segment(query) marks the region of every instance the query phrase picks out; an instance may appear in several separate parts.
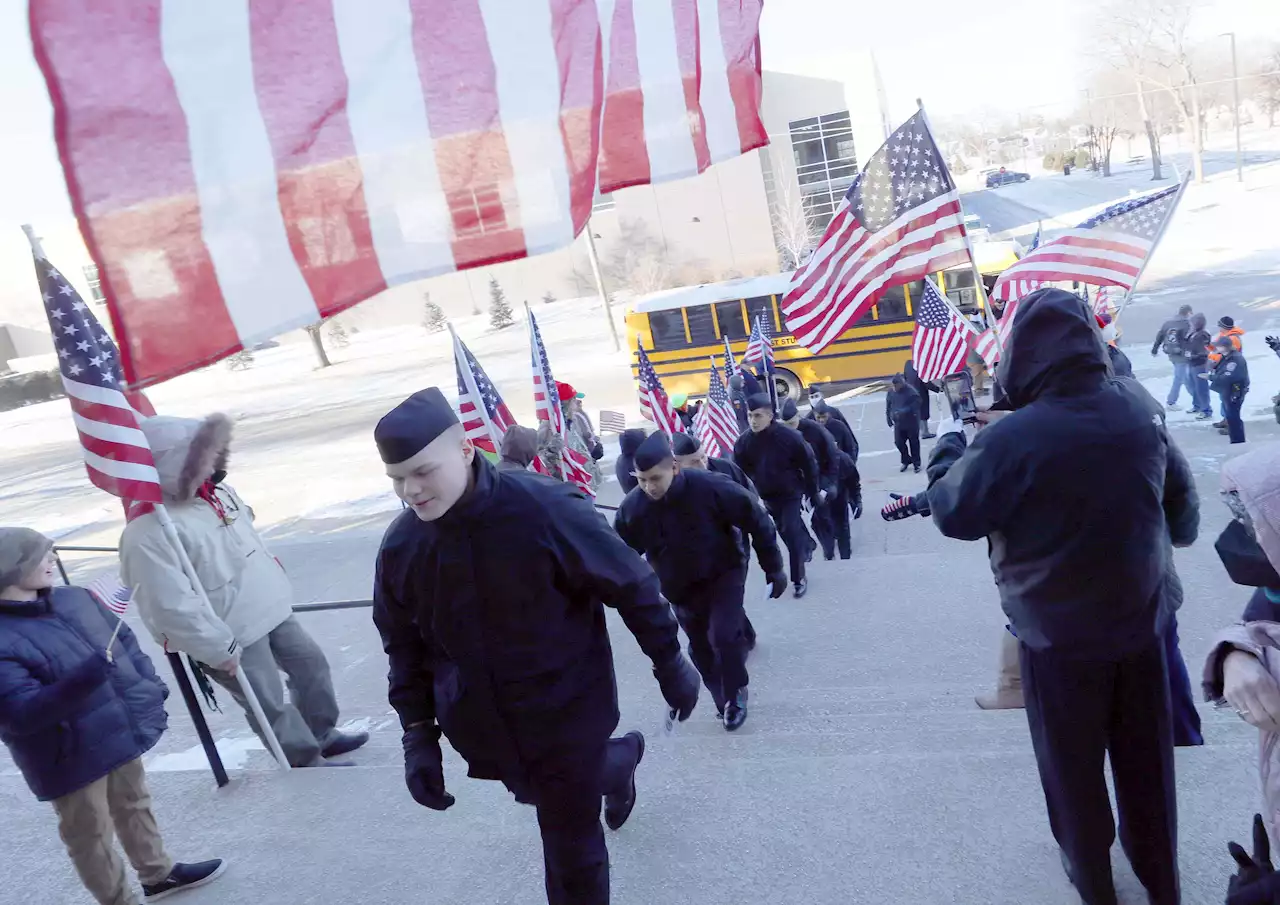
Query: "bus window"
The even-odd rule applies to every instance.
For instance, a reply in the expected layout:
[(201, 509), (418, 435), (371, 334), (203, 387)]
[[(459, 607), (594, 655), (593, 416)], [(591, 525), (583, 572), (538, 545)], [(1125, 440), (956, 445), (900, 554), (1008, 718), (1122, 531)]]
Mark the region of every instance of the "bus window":
[(760, 315), (771, 335), (778, 335), (778, 330), (774, 320), (773, 305), (771, 296), (746, 299), (749, 322), (754, 326), (758, 314)]
[(684, 309), (687, 316), (690, 336), (693, 345), (703, 345), (715, 343), (718, 339), (710, 305), (698, 305)]
[(722, 336), (731, 339), (745, 338), (749, 335), (749, 331), (744, 324), (740, 300), (716, 302), (716, 314)]
[(649, 320), (655, 351), (662, 351), (677, 348), (682, 348), (687, 346), (682, 309), (649, 312)]
[(977, 305), (977, 294), (975, 290), (973, 270), (964, 270), (949, 271), (945, 273), (946, 289), (946, 294), (950, 300), (963, 310), (967, 310)]
[(879, 322), (896, 321), (909, 319), (905, 294), (902, 286), (894, 286), (886, 290), (877, 303), (879, 318)]

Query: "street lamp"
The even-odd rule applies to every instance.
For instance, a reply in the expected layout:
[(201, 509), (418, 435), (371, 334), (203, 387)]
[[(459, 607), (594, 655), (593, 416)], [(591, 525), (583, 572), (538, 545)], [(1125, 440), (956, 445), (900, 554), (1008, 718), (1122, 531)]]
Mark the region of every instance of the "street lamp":
[(1235, 132), (1236, 148), (1237, 178), (1239, 182), (1243, 182), (1243, 170), (1240, 115), (1239, 84), (1235, 32), (1229, 32), (1219, 36), (1230, 38), (1232, 66), (1233, 112)]

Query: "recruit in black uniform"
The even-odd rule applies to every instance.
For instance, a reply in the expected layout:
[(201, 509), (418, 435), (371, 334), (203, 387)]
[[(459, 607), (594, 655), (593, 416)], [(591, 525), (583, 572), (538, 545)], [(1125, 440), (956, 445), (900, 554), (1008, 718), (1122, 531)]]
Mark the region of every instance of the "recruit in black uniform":
[(842, 560), (851, 557), (851, 540), (847, 502), (842, 490), (841, 476), (842, 454), (832, 434), (814, 419), (801, 419), (794, 401), (789, 399), (782, 404), (781, 416), (783, 423), (800, 434), (813, 450), (818, 470), (820, 491), (818, 504), (814, 506), (811, 518), (812, 528), (822, 548), (825, 559), (829, 561), (835, 558), (837, 543)]
[(519, 802), (535, 805), (543, 844), (547, 900), (552, 905), (607, 905), (610, 867), (599, 815), (603, 797), (606, 821), (613, 830), (625, 823), (636, 801), (635, 772), (645, 748), (640, 732), (610, 739), (619, 719), (613, 659), (602, 605), (613, 606), (652, 663), (663, 697), (683, 721), (695, 709), (698, 693), (698, 674), (680, 650), (675, 615), (660, 595), (656, 576), (574, 486), (528, 472), (500, 472), (476, 451), (441, 392), (433, 387), (411, 397), (378, 422), (374, 438), (398, 495), (410, 506), (388, 529), (377, 558), (373, 615), (389, 660), (389, 698), (402, 723), (407, 787), (418, 804), (442, 812), (455, 802), (445, 789), (440, 743), (441, 732), (467, 762), (469, 777), (502, 781)]
[(774, 598), (782, 596), (787, 583), (772, 521), (757, 497), (730, 481), (701, 470), (682, 470), (675, 462), (671, 446), (665, 435), (657, 432), (647, 438), (635, 455), (635, 473), (640, 485), (628, 493), (617, 513), (614, 527), (628, 546), (645, 555), (660, 578), (663, 593), (671, 602), (690, 642), (689, 652), (729, 731), (738, 730), (747, 717), (747, 646), (743, 601), (749, 561), (742, 548), (742, 537), (750, 537)]

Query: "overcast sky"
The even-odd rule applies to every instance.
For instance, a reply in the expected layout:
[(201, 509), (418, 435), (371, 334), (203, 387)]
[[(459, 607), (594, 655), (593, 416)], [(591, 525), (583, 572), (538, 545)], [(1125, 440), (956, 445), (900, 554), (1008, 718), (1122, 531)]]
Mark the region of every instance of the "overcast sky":
[[(981, 109), (1008, 110), (1069, 107), (1079, 98), (1087, 62), (1081, 59), (1088, 32), (1090, 0), (1040, 3), (1029, 0), (917, 0), (880, 4), (851, 0), (766, 0), (761, 32), (765, 68), (818, 75), (837, 70), (848, 51), (872, 49), (880, 68), (893, 120), (907, 116), (919, 96), (937, 117)], [(43, 80), (31, 56), (24, 0), (0, 0), (0, 131), (0, 229), (27, 220), (65, 219), (71, 213), (51, 136), (51, 113)], [(1271, 36), (1280, 43), (1280, 0), (1219, 0), (1200, 16), (1199, 32), (1206, 38), (1231, 29), (1256, 38)]]

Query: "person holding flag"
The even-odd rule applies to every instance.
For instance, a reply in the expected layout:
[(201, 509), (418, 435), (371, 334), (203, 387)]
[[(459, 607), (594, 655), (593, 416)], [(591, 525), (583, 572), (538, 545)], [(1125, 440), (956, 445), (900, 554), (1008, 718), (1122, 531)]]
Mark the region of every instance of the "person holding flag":
[(680, 721), (691, 716), (699, 695), (699, 674), (681, 651), (677, 623), (650, 567), (619, 538), (579, 487), (516, 471), (500, 472), (477, 451), (442, 392), (433, 386), (409, 397), (378, 422), (372, 436), (396, 493), (408, 506), (389, 527), (377, 554), (372, 615), (389, 661), (389, 699), (402, 725), (406, 786), (416, 803), (440, 812), (455, 804), (444, 783), (442, 733), (467, 763), (471, 778), (502, 781), (519, 802), (535, 806), (542, 836), (547, 900), (552, 905), (608, 905), (609, 860), (600, 818), (602, 799), (606, 824), (615, 831), (627, 821), (637, 801), (636, 772), (645, 750), (644, 736), (636, 730), (611, 739), (619, 719), (613, 654), (603, 606), (614, 607), (650, 661), (664, 701)]
[(805, 566), (817, 546), (803, 523), (801, 503), (806, 496), (815, 508), (822, 503), (817, 466), (813, 452), (800, 434), (776, 421), (773, 399), (763, 393), (752, 397), (748, 402), (750, 431), (739, 437), (734, 450), (735, 461), (755, 484), (762, 500), (777, 526), (777, 530), (788, 550), (794, 595), (798, 600), (808, 592)]
[(571, 385), (558, 383), (554, 377), (536, 319), (526, 304), (531, 348), (531, 369), (534, 393), (535, 416), (539, 424), (539, 446), (549, 454), (545, 457), (540, 456), (534, 468), (543, 466), (550, 475), (578, 487), (584, 492), (593, 496), (602, 477), (584, 437), (569, 427), (572, 414), (571, 406), (578, 394)]
[(636, 453), (634, 467), (639, 486), (628, 494), (619, 508), (614, 527), (620, 537), (637, 552), (645, 556), (659, 578), (664, 596), (673, 603), (678, 620), (689, 640), (689, 654), (713, 700), (726, 731), (737, 731), (747, 719), (747, 641), (744, 596), (749, 559), (742, 544), (749, 537), (774, 599), (782, 596), (788, 584), (772, 521), (757, 497), (732, 482), (701, 470), (681, 470), (667, 436), (658, 431), (647, 438)]
[(142, 757), (157, 743), (168, 726), (164, 704), (169, 692), (128, 626), (98, 603), (83, 587), (55, 586), (56, 564), (52, 540), (28, 528), (0, 528), (0, 736), (35, 797), (52, 805), (66, 849), (84, 885), (99, 905), (136, 905), (140, 902), (114, 844), (113, 824), (147, 900), (210, 883), (224, 872), (226, 864), (219, 858), (196, 863), (175, 863), (166, 851), (151, 803)]

